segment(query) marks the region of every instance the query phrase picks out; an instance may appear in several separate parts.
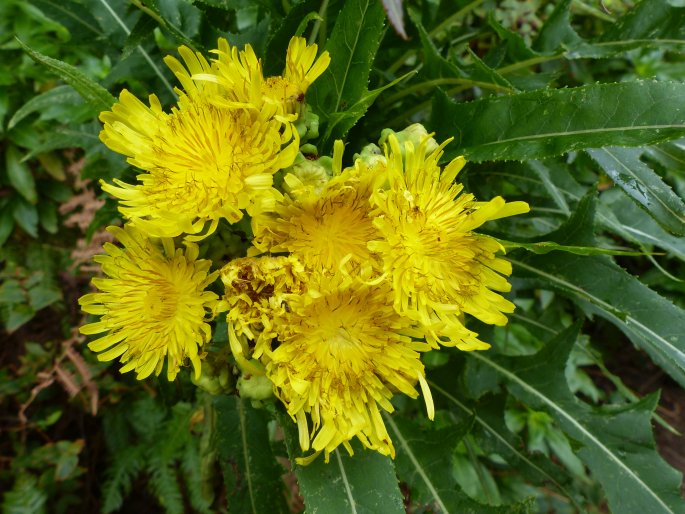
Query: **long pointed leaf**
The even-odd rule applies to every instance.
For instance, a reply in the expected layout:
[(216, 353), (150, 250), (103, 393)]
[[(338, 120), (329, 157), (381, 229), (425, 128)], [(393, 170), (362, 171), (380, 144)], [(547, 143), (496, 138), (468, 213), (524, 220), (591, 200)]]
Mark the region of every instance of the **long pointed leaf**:
[(108, 91), (72, 65), (44, 55), (34, 50), (17, 38), (17, 41), (33, 60), (44, 65), (60, 77), (71, 86), (89, 103), (99, 111), (109, 110), (116, 100)]
[(259, 514), (266, 512), (272, 513), (287, 512), (282, 491), (283, 484), (280, 478), (281, 473), (270, 448), (267, 424), (270, 419), (264, 411), (252, 408), (248, 401), (237, 397), (224, 396), (215, 398), (215, 407), (217, 411), (218, 450), (227, 491), (229, 512)]
[(610, 147), (606, 148), (586, 150), (589, 154), (601, 167), (614, 182), (619, 187), (668, 231), (677, 235), (685, 235), (685, 204), (657, 174), (648, 166), (640, 160), (643, 149), (617, 148)]
[(456, 103), (441, 93), (436, 94), (433, 105), (431, 126), (437, 130), (439, 140), (455, 137), (456, 141), (446, 149), (446, 159), (462, 153), (468, 160), (477, 162), (487, 160), (521, 160), (542, 158), (562, 154), (573, 150), (611, 146), (642, 146), (685, 136), (685, 109), (674, 107), (685, 103), (685, 84), (672, 82), (657, 82), (638, 81), (622, 83), (589, 85), (581, 87), (555, 90), (538, 90), (515, 95), (477, 100), (469, 103)]
[(679, 494), (681, 476), (657, 454), (651, 431), (650, 416), (656, 405), (657, 396), (650, 396), (636, 404), (623, 408), (593, 409), (577, 400), (570, 392), (565, 381), (557, 379), (564, 376), (564, 369), (569, 352), (579, 332), (577, 326), (568, 329), (534, 356), (528, 357), (493, 359), (476, 352), (472, 356), (495, 370), (508, 382), (510, 391), (521, 400), (549, 412), (565, 432), (584, 446), (577, 454), (587, 464), (604, 487), (612, 512), (625, 514), (664, 513), (673, 514), (685, 511), (685, 504)]
[[(374, 451), (364, 449), (358, 442), (353, 441), (354, 456), (348, 456), (345, 450), (337, 449), (331, 454), (329, 463), (325, 463), (323, 455), (307, 466), (295, 465), (295, 471), (300, 489), (308, 514), (377, 514), (401, 514), (405, 512), (392, 460)], [(287, 448), (292, 461), (300, 455), (296, 425), (283, 413), (279, 418), (284, 430)]]

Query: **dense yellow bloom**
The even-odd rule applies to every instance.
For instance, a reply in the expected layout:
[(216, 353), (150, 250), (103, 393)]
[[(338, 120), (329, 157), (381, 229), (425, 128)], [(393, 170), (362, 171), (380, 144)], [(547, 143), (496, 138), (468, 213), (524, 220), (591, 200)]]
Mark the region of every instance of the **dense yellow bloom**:
[(487, 349), (489, 345), (479, 340), (476, 334), (463, 326), (463, 313), (471, 314), (485, 323), (502, 325), (507, 322), (506, 313), (513, 312), (514, 305), (499, 294), (511, 290), (505, 276), (511, 273), (511, 264), (497, 255), (503, 248), (495, 239), (472, 232), (487, 221), (526, 212), (530, 209), (524, 201), (507, 203), (499, 196), (487, 202), (477, 202), (471, 194), (462, 194), (463, 186), (453, 182), (466, 161), (460, 156), (441, 170), (438, 164), (444, 144), (426, 156), (426, 140), (415, 149), (411, 142), (404, 143), (404, 160), (397, 138), (390, 136), (388, 154), (388, 189), (376, 191), (372, 197), (374, 224), (384, 237), (369, 243), (369, 249), (382, 255), (384, 272), (388, 274), (394, 290), (394, 305), (397, 312), (421, 323), (428, 331), (428, 341), (435, 346), (439, 344), (454, 345), (463, 350)]
[(199, 234), (209, 222), (207, 234), (213, 232), (222, 217), (233, 223), (241, 219), (243, 210), (250, 212), (268, 209), (280, 195), (272, 186), (273, 173), (292, 164), (298, 149), (299, 141), (290, 124), (278, 120), (272, 107), (265, 106), (263, 110), (217, 107), (210, 98), (182, 96), (178, 106), (169, 114), (164, 112), (157, 98), (152, 94), (149, 107), (124, 90), (111, 112), (103, 112), (99, 118), (105, 123), (100, 139), (110, 148), (129, 157), (128, 162), (146, 172), (137, 176), (139, 183), (132, 185), (114, 179), (116, 185), (104, 184), (103, 189), (121, 200), (120, 212), (132, 223), (153, 236), (174, 237), (183, 234)]
[(316, 59), (317, 45), (307, 45), (305, 38), (293, 37), (290, 42), (287, 50), (285, 70), (282, 76), (264, 77), (261, 64), (250, 45), (246, 45), (244, 50), (240, 51), (235, 47), (231, 47), (224, 38), (219, 39), (217, 58), (213, 63), (211, 70), (206, 68), (203, 62), (198, 62), (193, 76), (195, 80), (216, 83), (232, 93), (225, 101), (229, 105), (233, 102), (240, 104), (250, 104), (258, 107), (265, 103), (276, 106), (282, 114), (298, 114), (309, 86), (325, 71), (331, 61), (328, 52), (324, 52)]
[(215, 273), (209, 274), (210, 261), (198, 259), (198, 246), (187, 242), (185, 250), (175, 248), (172, 239), (151, 240), (133, 226), (122, 227), (107, 228), (122, 244), (121, 248), (109, 243), (105, 243), (106, 254), (95, 257), (107, 278), (93, 278), (92, 283), (101, 291), (84, 295), (79, 301), (83, 311), (101, 316), (100, 321), (85, 325), (80, 330), (84, 335), (107, 333), (90, 343), (88, 348), (99, 353), (98, 360), (107, 361), (117, 358), (124, 364), (120, 372), (135, 371), (139, 380), (161, 372), (166, 357), (168, 378), (172, 381), (187, 358), (192, 364), (196, 378), (200, 375), (200, 350), (211, 337), (209, 319), (218, 302), (217, 295), (204, 289), (217, 277)]
[(285, 182), (300, 193), (286, 196), (274, 206), (273, 213), (253, 218), (254, 247), (262, 252), (289, 252), (297, 257), (308, 267), (336, 272), (343, 260), (355, 266), (369, 266), (376, 257), (367, 249), (368, 242), (379, 237), (370, 214), (370, 197), (378, 181), (379, 176), (352, 168), (339, 170), (342, 154), (335, 161), (339, 163), (333, 167), (334, 177), (318, 187), (306, 187), (297, 176), (286, 175)]
[[(293, 256), (263, 257), (257, 258), (242, 258), (233, 260), (221, 269), (221, 278), (225, 288), (225, 301), (228, 309), (227, 319), (231, 349), (239, 364), (249, 369), (255, 364), (246, 363), (249, 358), (260, 358), (265, 353), (270, 354), (270, 343), (276, 336), (273, 324), (274, 317), (285, 309), (285, 296), (289, 294), (301, 294), (304, 290), (307, 279), (304, 268)], [(249, 347), (248, 340), (254, 344), (253, 348)]]
[(273, 320), (279, 343), (266, 363), (266, 373), (273, 383), (276, 393), (298, 425), (300, 444), (303, 450), (313, 449), (316, 455), (322, 451), (327, 455), (341, 443), (352, 453), (349, 441), (356, 436), (366, 447), (394, 457), (394, 449), (381, 415), (381, 409), (392, 413), (393, 407), (389, 401), (395, 393), (403, 393), (413, 398), (419, 396), (414, 385), (420, 382), (431, 418), (433, 407), (419, 353), (430, 348), (425, 342), (413, 340), (423, 336), (409, 319), (398, 314), (392, 306), (392, 292), (389, 284), (370, 285), (341, 274), (330, 276), (315, 274), (310, 278), (309, 291), (302, 295), (286, 295), (287, 307)]

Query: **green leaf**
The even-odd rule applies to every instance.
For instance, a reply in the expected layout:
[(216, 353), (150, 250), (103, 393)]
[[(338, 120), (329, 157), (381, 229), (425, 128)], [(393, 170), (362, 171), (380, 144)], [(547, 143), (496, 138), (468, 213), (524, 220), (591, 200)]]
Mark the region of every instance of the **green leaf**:
[(99, 111), (109, 110), (116, 101), (114, 97), (105, 89), (72, 65), (44, 55), (34, 50), (17, 38), (18, 43), (29, 55), (33, 60), (45, 66), (60, 77), (71, 86), (95, 109)]
[[(330, 462), (326, 463), (322, 454), (313, 462), (307, 466), (295, 465), (295, 470), (301, 494), (304, 499), (307, 514), (348, 514), (404, 514), (405, 510), (392, 460), (374, 451), (365, 449), (356, 440), (351, 442), (355, 454), (351, 457), (343, 450), (337, 449), (330, 455)], [(300, 455), (296, 424), (284, 413), (279, 416), (279, 420), (285, 432), (287, 449), (292, 461)]]
[(685, 238), (674, 236), (668, 233), (640, 208), (619, 190), (606, 191), (601, 195), (597, 218), (600, 224), (629, 241), (661, 248), (669, 252), (673, 256), (685, 261)]
[(459, 487), (451, 471), (452, 465), (452, 454), (457, 445), (470, 430), (473, 420), (471, 419), (444, 429), (422, 429), (415, 423), (385, 414), (384, 418), (397, 450), (396, 466), (400, 477), (409, 484), (412, 490), (412, 497), (425, 504), (430, 504), (439, 512), (457, 512), (457, 507), (468, 498)]
[(539, 255), (546, 254), (553, 251), (559, 251), (571, 253), (577, 255), (611, 255), (634, 256), (640, 256), (645, 254), (643, 252), (629, 251), (615, 249), (584, 246), (561, 245), (551, 241), (547, 241), (531, 243), (521, 242), (516, 242), (499, 239), (497, 240), (504, 246), (507, 251), (511, 249), (521, 248)]
[(32, 98), (16, 111), (8, 123), (8, 129), (12, 128), (23, 119), (35, 112), (39, 112), (56, 104), (63, 103), (75, 103), (81, 99), (72, 86), (65, 85), (58, 86)]
[(284, 50), (288, 46), (290, 39), (294, 36), (304, 20), (306, 20), (316, 13), (322, 3), (318, 0), (306, 0), (293, 6), (287, 15), (280, 23), (278, 27), (271, 36), (267, 43), (267, 50), (265, 56), (264, 66), (265, 74), (268, 76), (281, 74), (285, 67), (285, 60), (286, 56)]
[(12, 144), (8, 144), (5, 154), (5, 158), (7, 174), (10, 183), (21, 195), (25, 200), (31, 204), (36, 204), (38, 200), (35, 182), (33, 175), (27, 164), (23, 162), (21, 153), (16, 146)]
[(322, 139), (324, 145), (328, 142), (338, 139), (343, 138), (349, 129), (353, 127), (356, 123), (366, 112), (380, 94), (387, 89), (392, 87), (414, 73), (409, 71), (409, 73), (396, 79), (380, 88), (370, 91), (365, 92), (357, 102), (343, 112), (336, 112), (329, 117), (326, 127), (325, 133)]
[(552, 53), (560, 47), (577, 44), (582, 40), (571, 26), (569, 8), (573, 0), (561, 0), (557, 5), (552, 13), (546, 21), (539, 33), (534, 45), (535, 50), (542, 53)]
[(596, 161), (614, 182), (618, 186), (632, 199), (654, 218), (664, 228), (675, 235), (685, 235), (685, 204), (657, 174), (648, 166), (639, 159), (644, 150), (638, 149), (609, 147), (601, 149), (591, 149), (586, 152)]
[(142, 16), (137, 21), (129, 33), (125, 44), (122, 50), (120, 58), (122, 61), (128, 57), (137, 49), (143, 50), (142, 45), (147, 41), (153, 37), (153, 31), (157, 24), (156, 24), (155, 20), (148, 16)]
[(520, 277), (528, 276), (547, 287), (558, 291), (584, 305), (591, 311), (611, 321), (627, 335), (633, 343), (647, 352), (657, 364), (685, 387), (685, 311), (659, 295), (626, 272), (608, 258), (599, 256), (579, 257), (567, 254), (551, 254), (541, 258), (535, 258), (524, 261), (511, 260), (517, 269), (515, 273)]
[(574, 397), (563, 379), (565, 366), (570, 351), (578, 335), (579, 327), (578, 323), (563, 332), (536, 354), (530, 357), (506, 358), (494, 359), (475, 351), (472, 356), (496, 370), (508, 383), (508, 388), (516, 397), (534, 407), (543, 409), (553, 416), (564, 432), (584, 446), (577, 453), (604, 487), (612, 512), (624, 514), (663, 513), (685, 512), (685, 506), (679, 492), (681, 476), (657, 454), (652, 436), (650, 419), (657, 402), (657, 395), (651, 395), (639, 402), (626, 407), (591, 408)]
[(45, 505), (48, 499), (46, 492), (38, 485), (38, 478), (24, 471), (19, 473), (13, 485), (12, 489), (4, 493), (2, 506), (3, 508), (3, 514), (42, 514), (46, 512)]
[(385, 414), (384, 418), (397, 449), (396, 465), (400, 478), (408, 483), (412, 491), (412, 497), (436, 512), (447, 514), (453, 513), (476, 514), (531, 512), (531, 502), (514, 505), (491, 506), (479, 503), (467, 496), (460, 488), (452, 471), (453, 465), (453, 453), (457, 445), (471, 429), (474, 419), (470, 417), (460, 423), (441, 429), (424, 429), (414, 422)]
[(39, 219), (36, 205), (30, 204), (20, 198), (18, 202), (16, 202), (13, 212), (14, 219), (19, 226), (28, 234), (34, 238), (38, 238), (38, 223)]
[(255, 514), (287, 512), (283, 495), (278, 492), (284, 487), (280, 477), (282, 471), (277, 464), (271, 450), (267, 424), (270, 419), (265, 411), (254, 409), (247, 400), (232, 396), (216, 397), (214, 405), (217, 411), (218, 451), (228, 495), (227, 501), (230, 512)]
[(612, 26), (603, 34), (596, 46), (608, 48), (618, 46), (623, 50), (644, 46), (653, 46), (662, 47), (672, 45), (680, 45), (680, 51), (685, 50), (682, 45), (685, 45), (685, 10), (682, 6), (675, 6), (664, 0), (643, 0), (627, 12)]
[(685, 51), (685, 9), (669, 6), (666, 0), (644, 0), (628, 11), (604, 32), (599, 39), (589, 41), (583, 40), (571, 26), (569, 8), (573, 2), (566, 0), (557, 6), (542, 28), (534, 46), (537, 51), (549, 54), (555, 51), (562, 51), (565, 59), (596, 58), (606, 58), (637, 48), (649, 48), (668, 49), (681, 52)]
[(685, 84), (672, 82), (657, 82), (637, 81), (611, 84), (596, 84), (575, 88), (552, 90), (538, 90), (514, 95), (477, 100), (469, 103), (456, 103), (439, 91), (433, 102), (431, 127), (435, 129), (440, 140), (455, 137), (456, 143), (447, 148), (445, 159), (462, 154), (469, 160), (478, 162), (486, 160), (524, 160), (548, 157), (580, 149), (609, 146), (642, 146), (685, 136), (685, 109), (678, 108), (685, 100)]
[(7, 318), (3, 320), (5, 323), (5, 329), (10, 333), (16, 330), (29, 321), (35, 316), (36, 312), (31, 306), (24, 304), (13, 304), (9, 306), (8, 305)]
[(9, 238), (14, 228), (14, 224), (13, 211), (11, 204), (5, 204), (0, 210), (0, 247), (2, 247)]
[[(375, 0), (352, 0), (345, 2), (325, 47), (330, 52), (331, 62), (326, 72), (319, 77), (310, 90), (309, 100), (324, 124), (332, 115), (347, 111), (353, 106), (358, 105), (368, 93), (367, 89), (371, 67), (383, 33), (385, 17), (381, 3)], [(329, 137), (321, 142), (324, 147), (332, 142)]]
[[(646, 351), (655, 361), (681, 385), (685, 386), (685, 311), (659, 295), (622, 269), (606, 256), (585, 256), (581, 257), (559, 252), (547, 255), (519, 260), (510, 259), (515, 266), (517, 277), (531, 277), (536, 284), (559, 291), (595, 313), (613, 322), (639, 347)], [(556, 231), (545, 236), (562, 244), (577, 242), (581, 244), (593, 243), (593, 223), (595, 206), (591, 196), (587, 196), (581, 202), (571, 218)]]

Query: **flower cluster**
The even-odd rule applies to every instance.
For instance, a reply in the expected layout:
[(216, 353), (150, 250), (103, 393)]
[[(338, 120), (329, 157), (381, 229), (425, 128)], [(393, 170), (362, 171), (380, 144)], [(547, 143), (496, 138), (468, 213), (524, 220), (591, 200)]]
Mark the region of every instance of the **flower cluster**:
[[(283, 76), (263, 77), (260, 61), (248, 45), (242, 52), (220, 40), (212, 62), (184, 47), (179, 50), (184, 63), (170, 57), (165, 60), (182, 85), (177, 105), (167, 113), (153, 94), (147, 106), (125, 90), (111, 112), (102, 113), (102, 141), (142, 171), (134, 185), (117, 180), (102, 187), (118, 199), (126, 225), (109, 229), (124, 246), (108, 245), (99, 260), (106, 278), (92, 280), (100, 291), (81, 298), (84, 311), (101, 316), (101, 320), (82, 327), (83, 334), (107, 333), (89, 345), (103, 361), (120, 357), (124, 371), (136, 370), (139, 379), (161, 371), (166, 360), (168, 379), (173, 379), (185, 361), (191, 362), (197, 379), (211, 332), (211, 318), (225, 311), (232, 360), (248, 383), (252, 376), (265, 381), (297, 425), (301, 449), (312, 452), (302, 463), (342, 445), (352, 454), (351, 439), (383, 454), (394, 456), (394, 449), (382, 416), (393, 411), (392, 397), (400, 392), (414, 399), (422, 393), (430, 418), (434, 410), (420, 354), (448, 345), (467, 351), (490, 347), (465, 325), (466, 313), (488, 324), (503, 325), (515, 306), (499, 294), (509, 290), (510, 263), (501, 257), (504, 248), (494, 238), (473, 232), (488, 221), (529, 211), (527, 203), (494, 199), (481, 203), (454, 181), (466, 162), (460, 157), (440, 167), (446, 141), (440, 145), (419, 125), (384, 134), (379, 145), (367, 145), (348, 167), (343, 165), (344, 143), (337, 141), (331, 157), (316, 156), (303, 141), (316, 138), (316, 121), (304, 101), (308, 87), (324, 72), (330, 59), (299, 37), (290, 41)], [(240, 253), (208, 251), (224, 232), (232, 233), (243, 218), (249, 219), (252, 235), (248, 248)], [(223, 297), (207, 289), (219, 276), (223, 285)], [(197, 259), (203, 247), (207, 258)], [(250, 397), (248, 385), (240, 393)]]

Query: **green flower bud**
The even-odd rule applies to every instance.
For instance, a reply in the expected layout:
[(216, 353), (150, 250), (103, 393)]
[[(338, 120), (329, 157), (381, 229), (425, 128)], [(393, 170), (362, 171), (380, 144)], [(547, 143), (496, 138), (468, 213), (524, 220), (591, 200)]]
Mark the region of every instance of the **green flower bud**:
[(404, 158), (404, 143), (408, 141), (416, 148), (425, 140), (428, 139), (426, 147), (426, 154), (429, 154), (439, 147), (438, 142), (432, 137), (430, 137), (424, 126), (418, 123), (416, 123), (411, 125), (399, 132), (395, 132), (391, 129), (384, 129), (381, 133), (379, 144), (382, 145), (386, 143), (390, 135), (393, 134), (397, 137)]
[(332, 174), (332, 158), (325, 156), (315, 160), (309, 160), (305, 158), (297, 159), (295, 164), (286, 170), (283, 185), (283, 191), (295, 197), (311, 193), (318, 193), (328, 181)]
[(241, 397), (253, 400), (265, 400), (273, 398), (273, 384), (266, 376), (260, 375), (243, 375), (238, 380), (237, 387)]

